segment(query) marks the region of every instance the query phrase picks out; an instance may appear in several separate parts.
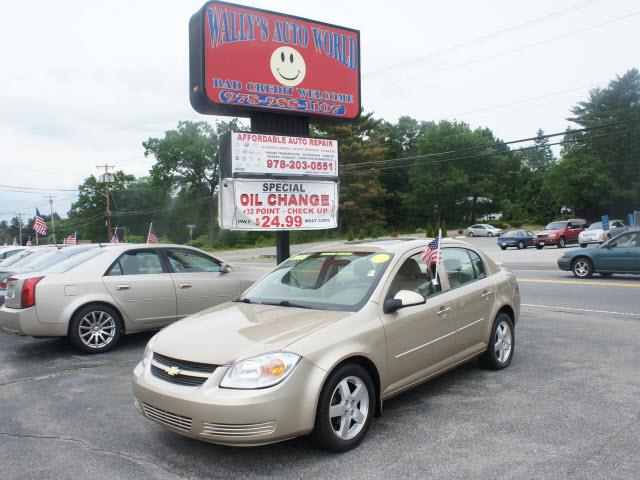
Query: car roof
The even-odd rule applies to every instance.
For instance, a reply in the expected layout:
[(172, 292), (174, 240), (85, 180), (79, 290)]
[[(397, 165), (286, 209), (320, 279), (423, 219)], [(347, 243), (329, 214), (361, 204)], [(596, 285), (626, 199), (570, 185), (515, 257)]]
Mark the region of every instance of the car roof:
[[(338, 251), (357, 251), (374, 252), (403, 253), (413, 249), (427, 246), (434, 238), (419, 238), (404, 237), (400, 238), (394, 238), (374, 240), (366, 240), (346, 242), (337, 242), (320, 245), (303, 250), (308, 253)], [(452, 239), (442, 238), (442, 246), (463, 246), (475, 250), (475, 248), (468, 243)]]

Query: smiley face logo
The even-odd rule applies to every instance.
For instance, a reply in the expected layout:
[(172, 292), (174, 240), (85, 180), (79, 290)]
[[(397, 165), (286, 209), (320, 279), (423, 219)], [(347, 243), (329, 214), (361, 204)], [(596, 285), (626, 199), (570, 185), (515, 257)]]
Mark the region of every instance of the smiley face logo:
[(306, 73), (306, 64), (301, 54), (296, 50), (290, 47), (279, 47), (271, 54), (270, 65), (271, 71), (275, 79), (284, 86), (297, 86), (304, 80)]

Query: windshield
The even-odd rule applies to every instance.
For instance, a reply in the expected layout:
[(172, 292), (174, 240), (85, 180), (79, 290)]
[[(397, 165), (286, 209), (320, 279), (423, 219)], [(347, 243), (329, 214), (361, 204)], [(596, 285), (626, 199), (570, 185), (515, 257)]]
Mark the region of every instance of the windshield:
[(588, 227), (588, 230), (591, 230), (602, 229), (602, 222), (596, 222), (592, 224)]
[(357, 311), (364, 305), (375, 288), (392, 258), (392, 254), (360, 251), (344, 252), (328, 252), (295, 255), (250, 288), (238, 301), (248, 303), (257, 303), (326, 310)]
[(31, 270), (36, 271), (44, 270), (68, 258), (76, 255), (85, 251), (87, 251), (83, 249), (75, 252), (71, 251), (61, 250), (52, 251), (48, 252), (44, 255), (30, 263), (26, 266)]
[(97, 248), (83, 251), (69, 257), (62, 261), (51, 266), (44, 271), (48, 273), (63, 273), (79, 265), (87, 260), (95, 257), (104, 252), (104, 249), (100, 248)]
[(17, 253), (11, 256), (0, 262), (0, 266), (5, 267), (11, 266), (19, 262), (32, 254), (34, 252), (27, 250), (22, 250)]
[(564, 230), (565, 228), (566, 222), (550, 222), (545, 228), (545, 230)]

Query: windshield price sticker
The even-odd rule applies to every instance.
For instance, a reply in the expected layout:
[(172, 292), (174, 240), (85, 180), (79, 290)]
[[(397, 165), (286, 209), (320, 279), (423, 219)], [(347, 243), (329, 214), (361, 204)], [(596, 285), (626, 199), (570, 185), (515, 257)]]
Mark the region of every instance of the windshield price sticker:
[(242, 132), (231, 132), (232, 173), (270, 174), (289, 175), (338, 176), (338, 141), (329, 139), (270, 135)]
[(222, 199), (227, 205), (232, 196), (235, 207), (232, 212), (227, 208), (221, 208), (220, 216), (222, 227), (238, 230), (304, 230), (337, 228), (338, 184), (334, 182), (311, 181), (297, 182), (289, 180), (227, 179), (222, 184)]

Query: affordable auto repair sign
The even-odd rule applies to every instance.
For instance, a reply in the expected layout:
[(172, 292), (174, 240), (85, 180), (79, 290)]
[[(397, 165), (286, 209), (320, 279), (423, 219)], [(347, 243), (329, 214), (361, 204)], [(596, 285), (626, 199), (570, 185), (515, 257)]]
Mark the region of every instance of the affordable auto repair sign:
[(191, 18), (190, 29), (191, 103), (196, 110), (203, 113), (246, 115), (252, 111), (259, 110), (319, 117), (330, 117), (334, 120), (358, 118), (360, 111), (360, 50), (359, 31), (274, 12), (211, 0)]
[[(219, 216), (221, 227), (237, 230), (304, 230), (337, 228), (338, 183), (329, 181), (306, 181), (246, 179), (236, 178), (222, 180), (220, 192), (221, 198)], [(235, 208), (229, 208), (233, 204)]]

